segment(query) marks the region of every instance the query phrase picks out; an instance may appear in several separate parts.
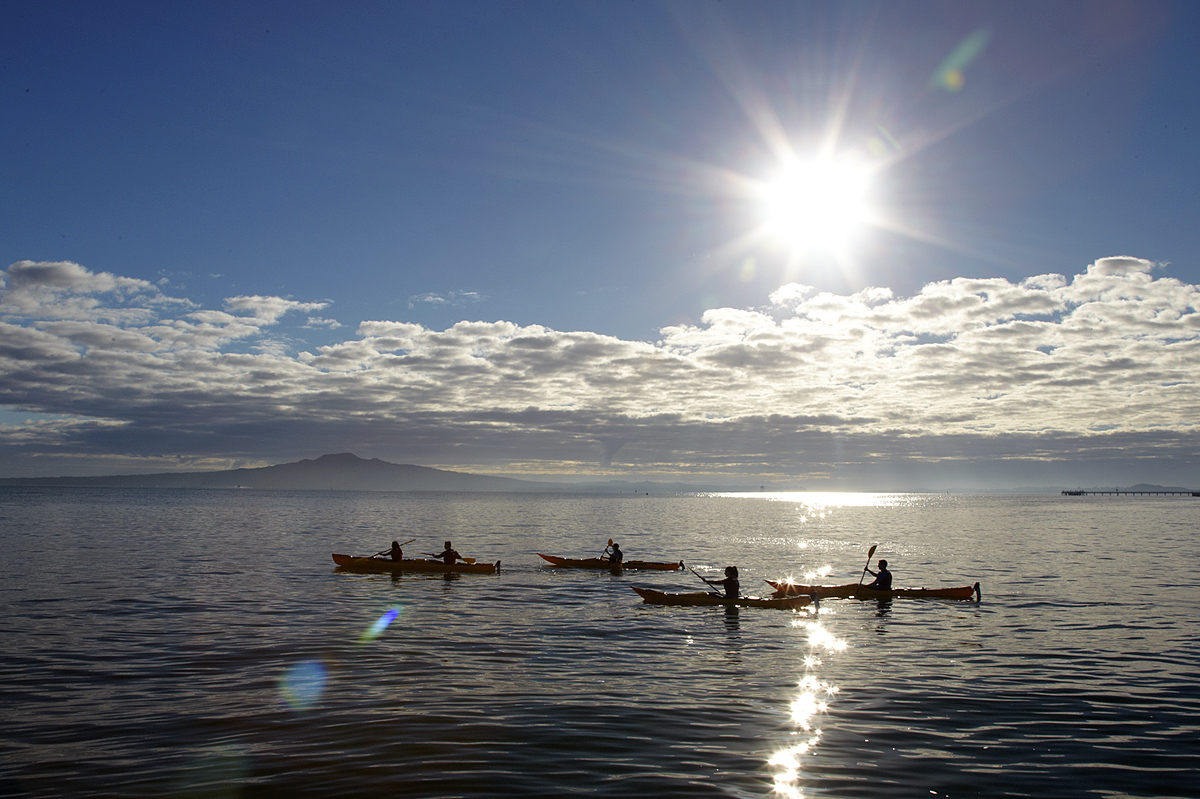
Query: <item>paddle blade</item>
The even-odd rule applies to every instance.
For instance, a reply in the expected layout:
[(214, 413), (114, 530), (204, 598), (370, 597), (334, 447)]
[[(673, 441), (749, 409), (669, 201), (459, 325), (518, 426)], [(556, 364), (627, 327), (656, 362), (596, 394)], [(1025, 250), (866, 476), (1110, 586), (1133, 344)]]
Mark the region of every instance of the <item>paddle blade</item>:
[(870, 558), (874, 556), (878, 545), (873, 545), (869, 548), (868, 555), (868, 563)]

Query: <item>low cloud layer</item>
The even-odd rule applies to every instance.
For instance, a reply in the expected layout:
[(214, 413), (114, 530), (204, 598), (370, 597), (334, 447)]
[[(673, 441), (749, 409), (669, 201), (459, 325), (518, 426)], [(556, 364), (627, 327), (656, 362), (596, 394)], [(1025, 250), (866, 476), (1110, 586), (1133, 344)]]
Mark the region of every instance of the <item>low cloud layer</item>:
[(30, 423), (0, 428), (0, 465), (11, 476), (280, 462), (337, 451), (464, 470), (535, 474), (596, 473), (727, 476), (794, 484), (915, 488), (914, 480), (949, 485), (1111, 482), (1120, 477), (1200, 484), (1197, 445), (1200, 441), (1200, 294), (1196, 286), (1156, 275), (1154, 263), (1126, 257), (1101, 259), (1076, 276), (1042, 275), (1014, 284), (1002, 279), (960, 279), (930, 284), (910, 298), (876, 288), (841, 297), (798, 285), (781, 286), (763, 309), (710, 309), (698, 325), (665, 327), (654, 344), (503, 322), (460, 322), (442, 331), (395, 321), (366, 321), (343, 342), (307, 350), (297, 343), (304, 327), (339, 328), (329, 304), (261, 296), (229, 298), (221, 309), (205, 309), (142, 281), (91, 271), (77, 264), (18, 262), (0, 275), (0, 404), (37, 416)]

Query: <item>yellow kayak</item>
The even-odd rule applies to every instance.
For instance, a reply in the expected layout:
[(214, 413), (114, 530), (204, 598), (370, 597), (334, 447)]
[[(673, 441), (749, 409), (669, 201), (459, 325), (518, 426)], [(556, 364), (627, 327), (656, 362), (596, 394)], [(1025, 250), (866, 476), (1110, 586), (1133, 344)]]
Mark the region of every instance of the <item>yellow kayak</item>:
[(567, 558), (536, 553), (543, 559), (553, 566), (568, 568), (595, 569), (627, 569), (660, 570), (668, 571), (681, 569), (683, 565), (682, 561), (676, 562), (653, 562), (634, 560), (625, 560), (615, 565), (603, 558)]
[(809, 596), (773, 597), (769, 598), (753, 597), (744, 597), (730, 598), (706, 592), (669, 593), (647, 588), (631, 586), (643, 599), (645, 604), (687, 606), (761, 607), (783, 609), (797, 609), (807, 606), (810, 602)]
[(358, 573), (396, 573), (411, 572), (496, 574), (501, 562), (489, 563), (472, 563), (460, 562), (450, 565), (446, 564), (441, 561), (425, 559), (405, 559), (398, 561), (372, 556), (361, 557), (334, 553), (332, 557), (339, 570)]
[(973, 586), (930, 588), (896, 588), (885, 591), (873, 589), (853, 583), (841, 585), (812, 585), (766, 580), (774, 588), (777, 596), (806, 595), (816, 594), (819, 598), (850, 598), (873, 599), (908, 598), (931, 598), (971, 600), (980, 598), (980, 585), (977, 581)]

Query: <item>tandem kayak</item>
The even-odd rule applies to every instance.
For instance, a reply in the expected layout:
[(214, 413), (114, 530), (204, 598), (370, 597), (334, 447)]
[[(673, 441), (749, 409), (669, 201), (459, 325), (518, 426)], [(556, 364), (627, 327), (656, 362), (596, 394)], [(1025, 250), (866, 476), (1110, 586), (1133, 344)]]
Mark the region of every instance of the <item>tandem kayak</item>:
[(587, 569), (627, 569), (660, 570), (668, 571), (681, 569), (684, 562), (653, 562), (634, 560), (625, 560), (615, 565), (603, 558), (587, 558), (583, 559), (567, 558), (537, 553), (542, 558), (554, 566), (559, 567)]
[(765, 608), (796, 609), (807, 606), (810, 602), (809, 596), (793, 596), (766, 598), (754, 597), (729, 598), (706, 592), (669, 593), (641, 587), (631, 586), (643, 599), (646, 604), (685, 606), (765, 607)]
[(876, 590), (856, 584), (834, 585), (810, 585), (766, 580), (776, 591), (775, 596), (811, 595), (815, 594), (822, 598), (850, 598), (873, 599), (908, 598), (927, 598), (977, 600), (981, 599), (980, 586), (978, 582), (971, 586), (932, 588), (898, 588), (887, 591)]
[(489, 563), (468, 563), (462, 562), (449, 565), (437, 560), (421, 559), (405, 559), (397, 561), (369, 556), (361, 557), (334, 553), (332, 557), (338, 568), (345, 571), (360, 573), (391, 573), (414, 572), (495, 574), (499, 568), (501, 562)]

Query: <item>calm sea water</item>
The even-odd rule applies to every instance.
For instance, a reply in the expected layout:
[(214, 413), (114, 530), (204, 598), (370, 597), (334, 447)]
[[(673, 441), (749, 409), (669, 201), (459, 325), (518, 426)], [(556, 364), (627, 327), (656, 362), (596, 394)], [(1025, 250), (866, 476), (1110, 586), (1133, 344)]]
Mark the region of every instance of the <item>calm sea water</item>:
[[(617, 796), (640, 797), (883, 796), (1200, 797), (1200, 569), (1197, 554), (1200, 500), (1188, 497), (1106, 497), (911, 495), (625, 496), (45, 489), (0, 489), (0, 796), (383, 797)], [(535, 553), (596, 556), (613, 537), (632, 559), (682, 560), (713, 577), (728, 563), (740, 566), (744, 593), (770, 590), (761, 580), (823, 571), (827, 582), (856, 581), (872, 544), (906, 586), (983, 583), (983, 602), (827, 600), (818, 615), (765, 609), (669, 608), (642, 605), (630, 585), (685, 591), (703, 588), (691, 573), (581, 572), (544, 567)], [(407, 552), (436, 551), (447, 538), (465, 555), (504, 562), (500, 575), (366, 576), (335, 573), (331, 552), (368, 554), (411, 537)]]

